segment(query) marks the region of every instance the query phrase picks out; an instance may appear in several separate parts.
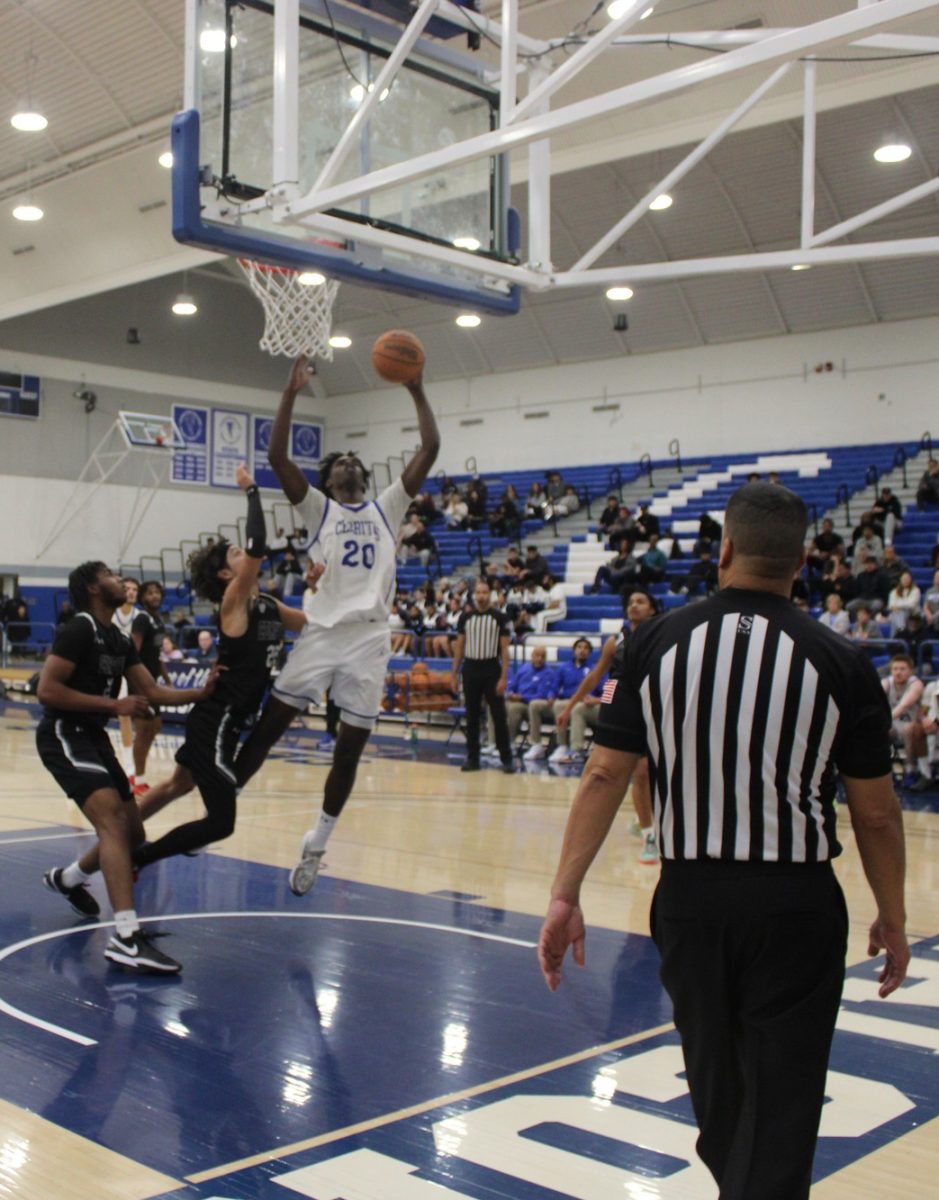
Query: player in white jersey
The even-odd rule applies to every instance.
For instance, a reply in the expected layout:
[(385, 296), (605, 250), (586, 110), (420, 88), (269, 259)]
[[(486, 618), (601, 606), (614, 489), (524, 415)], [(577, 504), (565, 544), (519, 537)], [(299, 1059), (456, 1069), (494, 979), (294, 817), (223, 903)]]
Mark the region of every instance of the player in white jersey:
[[(114, 611), (112, 621), (130, 641), (133, 622), (141, 610), (136, 603), (139, 591), (139, 581), (130, 577), (123, 577), (122, 581), (125, 587), (125, 602)], [(119, 729), (121, 745), (121, 761), (132, 787), (136, 788), (135, 767), (133, 752), (134, 732), (132, 718), (122, 714), (119, 718)], [(128, 687), (126, 678), (121, 680), (120, 700), (128, 695)]]
[(437, 455), (440, 435), (420, 377), (406, 386), (415, 404), (421, 443), (402, 475), (373, 501), (365, 500), (369, 475), (361, 461), (350, 453), (331, 453), (320, 465), (319, 489), (312, 489), (299, 467), (288, 456), (290, 424), (297, 393), (308, 383), (314, 370), (303, 355), (294, 362), (275, 420), (267, 453), (288, 500), (297, 507), (301, 522), (311, 532), (310, 558), (327, 566), (308, 608), (308, 622), (279, 676), (257, 727), (244, 744), (234, 766), (241, 786), (258, 770), (271, 749), (301, 709), (322, 699), (327, 689), (342, 712), (332, 765), (324, 787), (323, 807), (317, 826), (304, 837), (301, 861), (290, 874), (290, 885), (295, 894), (304, 895), (314, 884), (329, 836), (354, 785), (357, 765), (379, 713), (390, 649), (389, 614), (396, 587), (396, 533), (412, 498), (418, 493)]

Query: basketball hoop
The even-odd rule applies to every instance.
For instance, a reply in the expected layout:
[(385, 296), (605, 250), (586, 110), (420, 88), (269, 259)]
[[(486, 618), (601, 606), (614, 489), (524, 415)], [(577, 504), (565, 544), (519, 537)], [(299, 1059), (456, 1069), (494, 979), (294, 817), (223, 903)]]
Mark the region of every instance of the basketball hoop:
[(329, 344), (333, 306), (339, 285), (337, 280), (324, 278), (320, 273), (304, 272), (247, 259), (238, 258), (238, 262), (256, 297), (262, 302), (265, 318), (265, 328), (259, 346), (270, 354), (294, 358), (301, 354), (332, 360), (334, 352)]

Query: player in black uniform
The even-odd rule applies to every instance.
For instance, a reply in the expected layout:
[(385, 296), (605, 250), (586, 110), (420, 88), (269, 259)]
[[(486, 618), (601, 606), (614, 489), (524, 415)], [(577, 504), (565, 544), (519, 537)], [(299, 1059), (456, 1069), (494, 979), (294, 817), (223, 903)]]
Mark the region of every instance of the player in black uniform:
[[(137, 803), (143, 820), (198, 786), (206, 807), (205, 816), (172, 829), (156, 841), (138, 846), (133, 857), (136, 867), (144, 867), (166, 857), (191, 852), (232, 835), (235, 823), (237, 786), (232, 763), (243, 727), (259, 708), (281, 654), (285, 627), (298, 633), (306, 626), (302, 610), (292, 609), (258, 589), (258, 575), (265, 552), (265, 525), (258, 490), (243, 463), (235, 475), (249, 499), (245, 550), (222, 539), (192, 554), (189, 564), (193, 589), (201, 598), (220, 604), (219, 675), (214, 694), (194, 706), (187, 718), (185, 742), (177, 753), (175, 773), (166, 781), (151, 788)], [(87, 870), (96, 861), (94, 848), (81, 861)], [(313, 586), (324, 568), (320, 565), (308, 582)]]
[[(161, 661), (160, 655), (166, 627), (161, 615), (165, 594), (163, 584), (156, 580), (148, 580), (141, 584), (138, 598), (141, 609), (134, 618), (131, 628), (131, 638), (143, 664), (155, 679), (162, 679), (168, 686), (172, 686), (172, 681)], [(134, 759), (134, 782), (133, 791), (136, 798), (143, 795), (150, 789), (146, 777), (146, 765), (150, 748), (162, 725), (159, 709), (154, 709), (152, 717), (137, 718), (134, 723), (133, 755)]]
[[(114, 753), (105, 727), (112, 715), (145, 716), (151, 703), (177, 705), (198, 701), (212, 692), (214, 675), (203, 689), (179, 690), (159, 685), (142, 663), (133, 644), (112, 621), (114, 612), (125, 600), (125, 583), (102, 562), (85, 562), (69, 575), (69, 594), (77, 614), (59, 631), (42, 670), (36, 694), (45, 709), (35, 737), (41, 760), (68, 796), (75, 800), (98, 834), (94, 869), (99, 861), (115, 917), (115, 931), (105, 950), (105, 958), (124, 966), (147, 973), (176, 973), (181, 966), (151, 945), (141, 933), (134, 906), (131, 849), (144, 839), (143, 827), (126, 775)], [(100, 907), (86, 887), (89, 871), (82, 860), (65, 868), (53, 868), (43, 878), (48, 887), (66, 898), (81, 916), (97, 917)], [(121, 682), (126, 677), (131, 695), (118, 699)]]

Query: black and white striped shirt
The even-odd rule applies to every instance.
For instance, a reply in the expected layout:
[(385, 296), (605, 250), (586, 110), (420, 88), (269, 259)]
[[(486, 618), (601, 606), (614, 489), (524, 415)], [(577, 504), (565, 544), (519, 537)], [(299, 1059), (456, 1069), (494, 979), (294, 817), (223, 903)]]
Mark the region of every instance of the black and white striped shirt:
[(820, 862), (834, 857), (842, 851), (836, 837), (834, 801), (836, 771), (858, 778), (873, 778), (890, 773), (890, 714), (879, 679), (864, 650), (821, 626), (782, 597), (770, 593), (728, 588), (707, 600), (642, 624), (628, 647), (623, 675), (603, 706), (595, 741), (610, 748), (649, 754), (660, 848), (665, 859), (717, 859), (743, 861)]
[(500, 639), (509, 636), (509, 621), (505, 613), (491, 608), (483, 612), (474, 611), (462, 614), (457, 629), (457, 633), (465, 635), (464, 658), (468, 661), (490, 660), (498, 659), (500, 652)]

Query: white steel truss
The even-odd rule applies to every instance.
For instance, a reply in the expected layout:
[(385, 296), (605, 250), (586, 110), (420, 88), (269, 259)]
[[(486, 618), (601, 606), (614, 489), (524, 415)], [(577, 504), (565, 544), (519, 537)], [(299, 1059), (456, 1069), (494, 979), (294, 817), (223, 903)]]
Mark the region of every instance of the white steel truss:
[[(442, 0), (422, 0), (372, 90), (354, 116), (312, 189), (301, 197), (296, 186), (296, 160), (286, 148), (297, 123), (295, 48), (291, 48), (291, 21), (305, 0), (275, 0), (274, 146), (276, 187), (262, 199), (242, 208), (270, 208), (277, 223), (298, 225), (319, 233), (345, 233), (354, 239), (454, 266), (489, 279), (495, 287), (517, 283), (531, 289), (567, 288), (807, 265), (859, 262), (939, 253), (939, 236), (829, 245), (868, 224), (939, 190), (936, 178), (824, 230), (815, 231), (815, 130), (817, 54), (845, 45), (895, 52), (939, 53), (939, 38), (887, 32), (900, 21), (939, 10), (939, 0), (880, 0), (801, 27), (675, 34), (682, 42), (724, 49), (724, 53), (551, 110), (551, 96), (599, 55), (619, 47), (661, 40), (662, 35), (627, 34), (649, 6), (649, 0), (635, 0), (601, 32), (592, 34), (559, 66), (550, 59), (554, 43), (525, 37), (518, 31), (518, 0), (501, 0), (501, 24)], [(803, 111), (804, 120), (801, 221), (791, 250), (599, 267), (592, 266), (642, 216), (652, 199), (686, 175), (799, 60), (804, 64)], [(554, 266), (550, 258), (550, 137), (706, 83), (761, 70), (770, 72), (747, 98), (716, 125), (715, 129), (569, 268)], [(343, 182), (335, 182), (336, 173), (358, 133), (435, 12), (471, 30), (482, 30), (500, 45), (500, 128)], [(390, 232), (345, 222), (323, 212), (422, 177), (522, 147), (529, 147), (528, 263), (494, 263), (459, 249), (425, 243)], [(527, 95), (517, 98), (518, 79), (528, 75)]]

